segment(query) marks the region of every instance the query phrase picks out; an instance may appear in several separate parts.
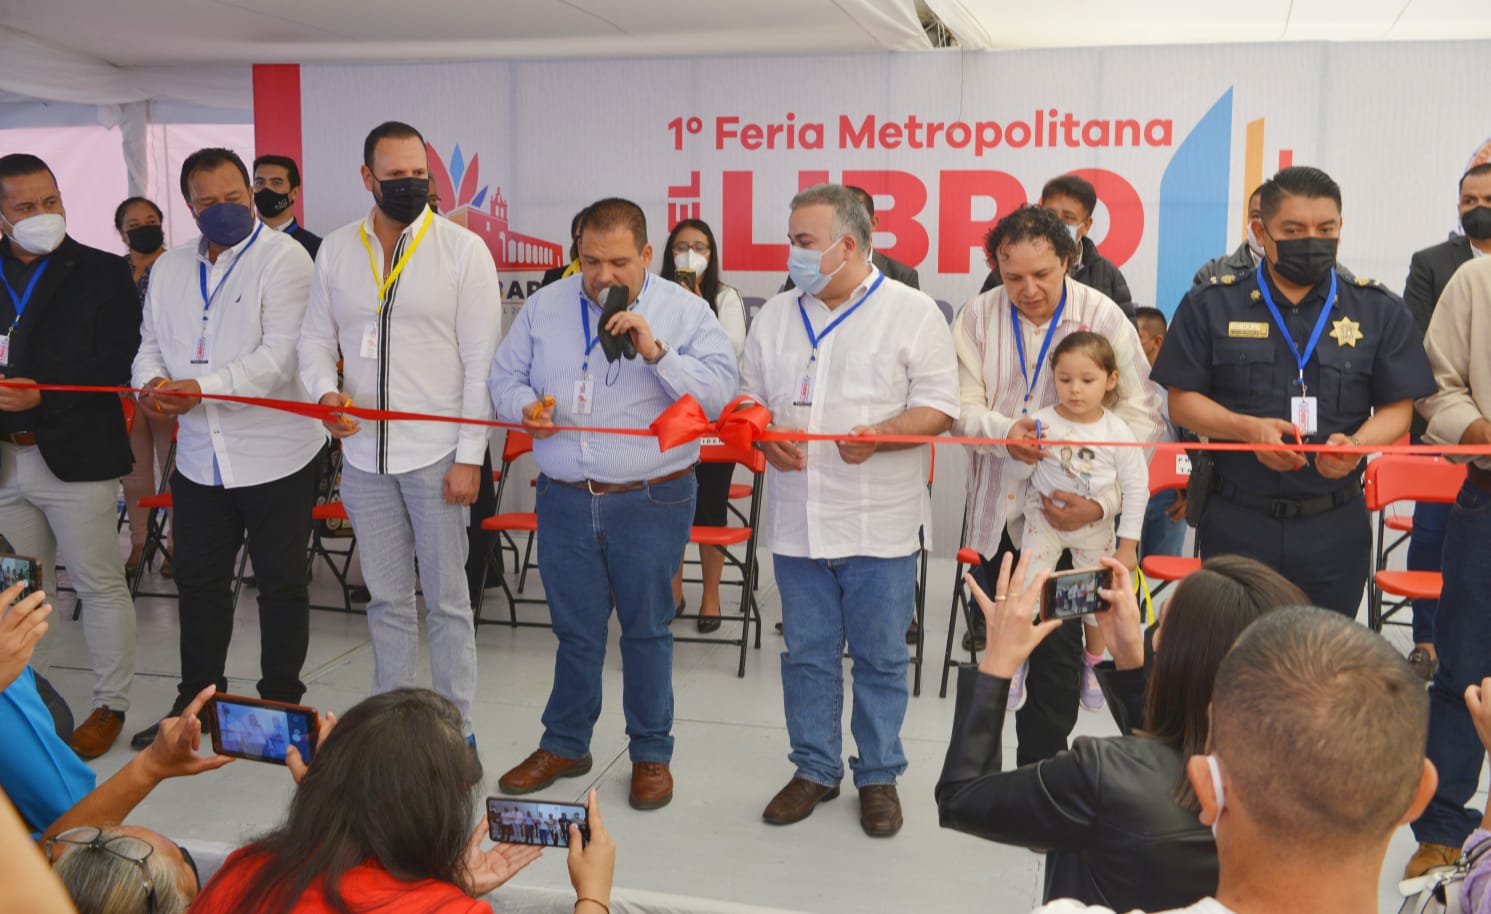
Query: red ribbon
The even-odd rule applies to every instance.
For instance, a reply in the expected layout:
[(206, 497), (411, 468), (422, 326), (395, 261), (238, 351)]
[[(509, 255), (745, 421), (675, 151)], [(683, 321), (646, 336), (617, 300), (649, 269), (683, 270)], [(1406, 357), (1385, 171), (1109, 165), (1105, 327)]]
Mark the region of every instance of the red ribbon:
[[(657, 438), (661, 452), (709, 436), (718, 437), (724, 445), (739, 449), (763, 441), (873, 441), (884, 444), (949, 444), (973, 446), (1032, 445), (1031, 439), (1002, 439), (958, 436), (821, 434), (802, 431), (767, 431), (771, 417), (767, 408), (741, 395), (727, 405), (718, 421), (711, 422), (694, 396), (686, 395), (666, 408), (647, 429), (555, 426), (553, 430)], [(1041, 438), (1040, 446), (1141, 447), (1163, 453), (1190, 450), (1221, 452), (1285, 451), (1303, 453), (1491, 456), (1491, 447), (1478, 445), (1339, 445), (1286, 443), (1274, 445), (1233, 442), (1072, 442)], [(203, 399), (274, 409), (321, 421), (332, 420), (345, 415), (369, 421), (420, 421), (527, 430), (523, 424), (377, 409), (354, 405), (330, 406), (317, 403), (206, 393), (194, 395)], [(54, 392), (147, 395), (152, 391), (120, 386), (41, 384), (0, 379), (0, 386)]]

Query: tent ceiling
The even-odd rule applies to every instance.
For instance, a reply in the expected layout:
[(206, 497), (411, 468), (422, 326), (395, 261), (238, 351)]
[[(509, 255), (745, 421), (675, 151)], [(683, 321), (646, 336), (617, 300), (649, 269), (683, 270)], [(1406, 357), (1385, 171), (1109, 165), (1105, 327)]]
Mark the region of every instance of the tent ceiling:
[(1132, 0), (1116, 4), (1110, 0), (1066, 0), (1042, 6), (1025, 0), (924, 0), (966, 48), (1011, 48), (1122, 45), (1267, 42), (1283, 40), (1344, 41), (1467, 39), (1491, 38), (1491, 5), (1484, 0)]
[(921, 30), (912, 0), (699, 0), (690, 4), (665, 0), (441, 0), (424, 4), (383, 0), (129, 0), (112, 4), (89, 0), (0, 0), (0, 23), (57, 47), (77, 51), (122, 67), (218, 63), (357, 61), (538, 57), (675, 55), (928, 48), (929, 44)]

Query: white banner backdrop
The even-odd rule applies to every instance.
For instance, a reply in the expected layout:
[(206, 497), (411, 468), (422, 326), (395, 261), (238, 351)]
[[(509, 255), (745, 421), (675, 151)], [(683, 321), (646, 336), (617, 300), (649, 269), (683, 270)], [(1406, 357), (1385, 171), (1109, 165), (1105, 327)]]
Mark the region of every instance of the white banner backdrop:
[[(951, 315), (984, 280), (981, 236), (998, 215), (1037, 197), (1048, 178), (1077, 169), (1096, 184), (1101, 198), (1092, 237), (1128, 278), (1136, 302), (1172, 312), (1200, 264), (1240, 243), (1247, 192), (1285, 163), (1320, 165), (1339, 181), (1345, 194), (1342, 263), (1400, 290), (1410, 254), (1456, 230), (1456, 181), (1491, 136), (1491, 106), (1480, 75), (1491, 46), (1484, 42), (1161, 47), (964, 53), (952, 51), (799, 57), (649, 59), (304, 67), (302, 73), (306, 222), (320, 232), (363, 216), (371, 203), (358, 174), (363, 136), (383, 119), (406, 120), (425, 133), (446, 212), (484, 235), (495, 254), (510, 307), (519, 305), (545, 268), (563, 259), (571, 214), (594, 199), (615, 195), (636, 200), (646, 211), (656, 251), (677, 219), (697, 215), (715, 228), (725, 280), (756, 300), (775, 293), (785, 274), (787, 204), (796, 189), (823, 179), (861, 185), (875, 195), (881, 226), (876, 247), (919, 268), (923, 286)], [(962, 497), (960, 449), (939, 448), (937, 499), (939, 553), (955, 545)]]
[(1172, 311), (1201, 261), (1238, 245), (1248, 185), (1288, 162), (1322, 166), (1340, 181), (1345, 197), (1342, 261), (1400, 289), (1410, 253), (1455, 230), (1455, 182), (1491, 132), (1491, 105), (1477, 76), (1491, 46), (1467, 43), (1299, 44), (970, 53), (940, 52), (805, 57), (555, 61), (373, 66), (307, 66), (302, 71), (307, 222), (321, 231), (358, 217), (369, 203), (357, 174), (363, 135), (381, 119), (406, 119), (425, 134), (452, 182), (443, 204), (447, 212), (472, 203), (472, 227), (509, 242), (499, 256), (509, 300), (519, 299), (553, 248), (566, 248), (568, 220), (578, 207), (609, 194), (635, 199), (647, 211), (655, 245), (683, 214), (703, 217), (719, 236), (726, 279), (752, 297), (773, 293), (784, 271), (786, 202), (801, 185), (823, 178), (862, 185), (875, 193), (882, 223), (876, 246), (920, 269), (925, 289), (954, 308), (976, 291), (985, 271), (978, 240), (996, 215), (1037, 196), (1048, 177), (1079, 169), (1099, 186), (1101, 201), (1092, 237), (1125, 272), (1137, 301)]

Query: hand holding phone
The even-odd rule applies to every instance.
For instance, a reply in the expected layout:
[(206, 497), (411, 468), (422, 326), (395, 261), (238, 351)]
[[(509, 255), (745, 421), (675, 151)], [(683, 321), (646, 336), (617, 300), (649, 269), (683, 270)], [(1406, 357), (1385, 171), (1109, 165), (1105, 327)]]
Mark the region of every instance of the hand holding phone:
[(487, 801), (489, 835), (493, 841), (542, 847), (546, 846), (565, 847), (569, 845), (570, 825), (578, 825), (583, 842), (589, 842), (588, 810), (582, 804), (552, 801), (518, 800), (501, 797), (489, 797)]

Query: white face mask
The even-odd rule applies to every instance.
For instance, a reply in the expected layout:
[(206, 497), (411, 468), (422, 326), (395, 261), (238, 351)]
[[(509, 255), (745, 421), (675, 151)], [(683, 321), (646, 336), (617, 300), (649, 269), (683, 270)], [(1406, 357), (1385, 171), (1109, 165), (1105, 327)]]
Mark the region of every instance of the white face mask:
[(1256, 258), (1262, 259), (1264, 255), (1264, 251), (1262, 246), (1254, 231), (1251, 222), (1246, 231), (1247, 244)]
[(709, 262), (708, 255), (690, 249), (675, 255), (674, 262), (676, 269), (693, 271), (697, 276), (702, 276)]
[(1220, 816), (1225, 806), (1225, 798), (1221, 773), (1218, 760), (1214, 755), (1207, 755), (1206, 759), (1209, 767), (1213, 786), (1216, 808), (1215, 817), (1211, 827), (1214, 838), (1216, 837)]
[(50, 254), (60, 245), (66, 234), (65, 218), (61, 214), (43, 213), (10, 224), (12, 240), (29, 253), (40, 255)]

